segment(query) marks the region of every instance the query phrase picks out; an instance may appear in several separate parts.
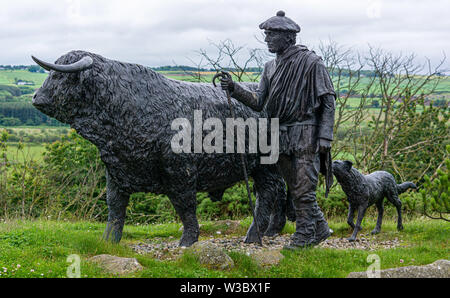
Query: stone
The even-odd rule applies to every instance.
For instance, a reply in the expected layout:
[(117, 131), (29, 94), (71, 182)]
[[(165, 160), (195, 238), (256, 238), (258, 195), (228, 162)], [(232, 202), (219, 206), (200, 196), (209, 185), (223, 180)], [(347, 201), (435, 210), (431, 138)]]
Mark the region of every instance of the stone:
[(233, 234), (243, 229), (239, 220), (230, 220), (226, 219), (228, 220), (219, 220), (215, 222), (214, 221), (214, 226), (216, 226), (222, 228), (221, 232), (225, 234)]
[[(284, 234), (276, 236), (263, 236), (263, 248), (256, 243), (246, 244), (243, 243), (244, 236), (235, 236), (223, 235), (220, 237), (215, 237), (212, 235), (199, 242), (204, 243), (208, 243), (222, 249), (229, 251), (241, 253), (251, 256), (257, 251), (266, 250), (276, 250), (281, 251), (284, 245), (290, 241), (291, 234)], [(397, 238), (390, 240), (379, 239), (377, 235), (372, 235), (368, 234), (359, 241), (351, 242), (344, 238), (331, 238), (324, 241), (319, 244), (319, 248), (344, 250), (353, 249), (372, 251), (383, 249), (392, 249), (398, 247), (406, 247), (407, 245), (401, 240)], [(178, 245), (177, 241), (168, 239), (165, 237), (155, 237), (144, 242), (130, 244), (130, 247), (139, 254), (145, 255), (149, 254), (158, 259), (163, 260), (174, 260), (184, 253)]]
[(211, 269), (228, 270), (234, 267), (234, 261), (226, 254), (225, 250), (211, 243), (203, 242), (196, 242), (187, 250), (193, 253), (198, 259), (201, 264)]
[(113, 256), (111, 255), (104, 254), (98, 255), (93, 257), (89, 259), (90, 262), (95, 263), (100, 267), (106, 271), (114, 274), (121, 275), (133, 273), (144, 269), (142, 266), (135, 258), (128, 258)]
[[(420, 266), (410, 266), (394, 268), (380, 270), (380, 277), (383, 278), (450, 278), (450, 260), (438, 260), (431, 264)], [(351, 272), (346, 278), (367, 278), (367, 272)]]
[(276, 265), (285, 257), (281, 254), (280, 250), (274, 249), (264, 249), (262, 250), (257, 251), (250, 255), (252, 259), (254, 259), (257, 264), (262, 267), (268, 267)]

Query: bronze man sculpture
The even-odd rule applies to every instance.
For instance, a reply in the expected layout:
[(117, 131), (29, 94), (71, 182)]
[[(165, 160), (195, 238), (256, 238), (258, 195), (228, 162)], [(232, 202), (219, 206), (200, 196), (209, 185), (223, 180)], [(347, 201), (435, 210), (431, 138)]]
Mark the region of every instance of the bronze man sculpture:
[(280, 128), (280, 156), (277, 165), (288, 186), (288, 194), (292, 199), (296, 216), (296, 231), (293, 235), (291, 243), (284, 248), (291, 249), (316, 245), (330, 236), (330, 229), (316, 201), (316, 191), (319, 171), (326, 176), (327, 193), (332, 183), (331, 160), (330, 150), (333, 137), (333, 131), (335, 107), (335, 93), (331, 79), (320, 57), (302, 45), (296, 45), (296, 34), (301, 31), (299, 25), (285, 16), (284, 11), (279, 11), (277, 15), (260, 24), (259, 28), (264, 30), (266, 36), (265, 41), (271, 53), (276, 53), (276, 59), (266, 62), (257, 92), (253, 92), (226, 77), (221, 79), (221, 88), (230, 92), (231, 96), (257, 111), (261, 111), (265, 108), (270, 118), (279, 118)]

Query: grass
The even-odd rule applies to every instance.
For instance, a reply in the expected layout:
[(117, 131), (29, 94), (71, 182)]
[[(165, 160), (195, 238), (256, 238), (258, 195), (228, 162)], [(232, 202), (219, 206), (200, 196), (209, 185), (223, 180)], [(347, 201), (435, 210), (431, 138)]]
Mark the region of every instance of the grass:
[(45, 148), (43, 144), (25, 144), (24, 149), (20, 150), (18, 148), (18, 144), (16, 143), (8, 143), (8, 148), (6, 153), (7, 155), (8, 160), (13, 161), (19, 162), (23, 162), (25, 160), (29, 161), (30, 160), (41, 161), (43, 157), (43, 153), (45, 152)]
[[(365, 260), (369, 254), (376, 253), (381, 257), (381, 269), (401, 266), (429, 264), (438, 259), (449, 259), (448, 243), (450, 231), (448, 223), (423, 219), (412, 219), (404, 221), (405, 231), (397, 232), (395, 221), (387, 219), (383, 224), (382, 233), (376, 236), (381, 240), (397, 238), (403, 240), (403, 246), (388, 250), (366, 251), (353, 249), (339, 250), (317, 248), (295, 251), (281, 251), (285, 258), (276, 266), (269, 268), (260, 268), (249, 256), (238, 253), (230, 253), (236, 267), (229, 271), (211, 270), (199, 264), (193, 255), (186, 253), (180, 258), (174, 261), (159, 261), (148, 256), (135, 254), (127, 245), (155, 237), (180, 237), (180, 224), (174, 223), (138, 226), (126, 225), (122, 242), (117, 245), (100, 240), (105, 224), (94, 222), (74, 222), (45, 220), (29, 221), (14, 220), (0, 223), (0, 277), (65, 277), (69, 264), (66, 260), (69, 255), (76, 254), (81, 255), (81, 277), (114, 277), (87, 261), (89, 257), (100, 254), (109, 254), (126, 257), (136, 257), (144, 267), (143, 271), (126, 276), (129, 277), (306, 277), (344, 277), (353, 271), (366, 271), (368, 264)], [(330, 220), (330, 226), (335, 232), (334, 237), (346, 237), (351, 233), (343, 219)], [(201, 238), (212, 236), (217, 237), (213, 222), (203, 222)], [(370, 231), (375, 224), (374, 218), (366, 218), (362, 233)], [(233, 232), (243, 236), (250, 222), (250, 218), (242, 222), (243, 227)], [(293, 233), (294, 224), (287, 224), (283, 233)]]
[[(45, 143), (51, 143), (55, 140), (60, 139), (69, 132), (69, 128), (63, 127), (35, 126), (0, 127), (0, 131), (6, 128), (11, 140), (14, 136), (14, 141), (8, 141), (7, 144), (8, 147), (7, 152), (7, 156), (8, 160), (21, 162), (25, 160), (33, 159), (38, 161), (42, 160), (42, 156), (45, 151)], [(23, 149), (18, 150), (19, 140), (22, 140)], [(34, 142), (29, 142), (30, 136), (34, 136)]]
[(30, 72), (27, 70), (0, 70), (0, 84), (11, 85), (15, 85), (15, 80), (16, 78), (21, 80), (34, 82), (34, 88), (38, 88), (42, 85), (46, 78), (47, 78), (48, 74), (44, 73), (34, 73)]

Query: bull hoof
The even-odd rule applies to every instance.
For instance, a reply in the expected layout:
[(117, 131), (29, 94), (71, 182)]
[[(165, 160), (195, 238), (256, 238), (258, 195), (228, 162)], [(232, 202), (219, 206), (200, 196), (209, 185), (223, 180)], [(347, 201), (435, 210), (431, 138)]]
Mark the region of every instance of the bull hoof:
[(248, 236), (244, 239), (244, 243), (250, 244), (251, 243), (259, 243), (259, 240), (257, 236)]
[(379, 234), (380, 232), (380, 230), (375, 229), (372, 231), (371, 232), (372, 235)]
[(188, 247), (192, 246), (196, 241), (197, 243), (197, 240), (193, 241), (180, 241), (179, 246), (180, 247)]
[(108, 223), (103, 234), (102, 239), (105, 241), (109, 241), (112, 243), (119, 243), (122, 237), (122, 230), (120, 230), (116, 228), (114, 228), (114, 226)]
[(112, 231), (110, 237), (109, 236), (107, 237), (104, 236), (102, 237), (104, 241), (108, 241), (112, 243), (118, 244), (121, 240), (122, 236), (122, 232)]
[(280, 234), (275, 231), (266, 231), (264, 235), (264, 236), (273, 237), (277, 236)]
[(350, 242), (354, 242), (356, 239), (357, 238), (350, 237), (346, 239)]
[(180, 247), (189, 247), (194, 244), (194, 243), (198, 241), (198, 238), (188, 237), (183, 237), (180, 239), (179, 246)]
[(404, 229), (403, 225), (400, 225), (396, 228), (400, 231), (402, 231)]
[(111, 239), (111, 243), (115, 243), (116, 244), (120, 242), (122, 237), (122, 233), (120, 232), (121, 233), (114, 231), (112, 236)]

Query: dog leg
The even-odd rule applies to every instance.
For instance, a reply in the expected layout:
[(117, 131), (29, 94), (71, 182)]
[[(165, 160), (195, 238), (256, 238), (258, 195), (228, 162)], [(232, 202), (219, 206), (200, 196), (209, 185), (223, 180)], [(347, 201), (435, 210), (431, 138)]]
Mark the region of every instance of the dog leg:
[(378, 216), (376, 225), (375, 229), (370, 233), (372, 234), (376, 234), (380, 233), (381, 229), (383, 213), (384, 212), (383, 201), (384, 198), (382, 199), (376, 203), (376, 205), (378, 212)]
[(354, 230), (355, 228), (354, 222), (353, 222), (355, 209), (355, 206), (351, 204), (349, 204), (349, 209), (347, 222), (352, 229)]
[(395, 191), (395, 193), (389, 193), (387, 196), (388, 200), (396, 207), (398, 215), (398, 220), (397, 227), (398, 231), (403, 230), (402, 219), (401, 211), (402, 203), (398, 197), (398, 195)]
[(358, 208), (358, 213), (356, 225), (354, 231), (353, 229), (353, 233), (350, 238), (347, 238), (348, 241), (352, 242), (356, 240), (357, 233), (361, 230), (361, 224), (367, 208), (369, 206), (365, 205), (360, 205)]
[(402, 224), (402, 218), (401, 209), (402, 205), (401, 201), (397, 198), (395, 206), (397, 210), (398, 215), (398, 219), (397, 228), (399, 231), (403, 230), (404, 228)]

